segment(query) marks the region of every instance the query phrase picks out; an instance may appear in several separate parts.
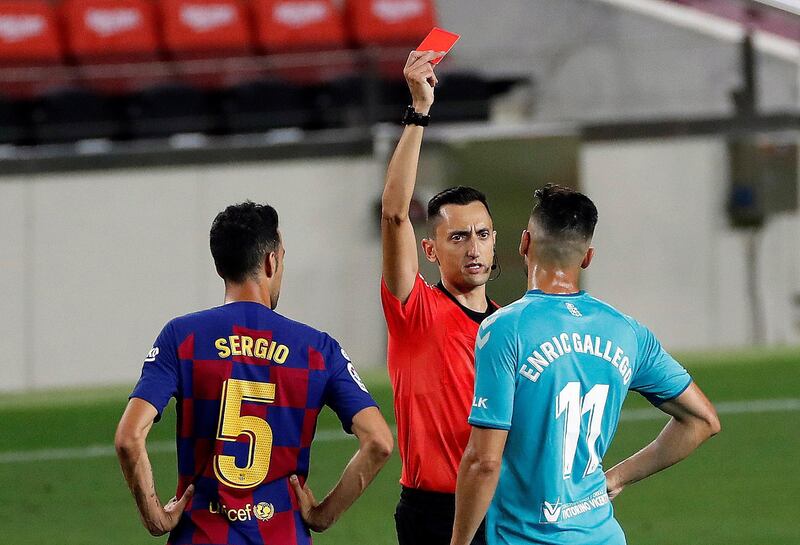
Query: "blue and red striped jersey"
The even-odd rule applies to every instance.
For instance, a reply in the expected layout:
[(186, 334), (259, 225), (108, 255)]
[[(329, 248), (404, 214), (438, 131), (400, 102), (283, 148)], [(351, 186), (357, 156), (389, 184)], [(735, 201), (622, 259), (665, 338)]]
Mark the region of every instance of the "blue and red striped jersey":
[(287, 318), (256, 302), (236, 302), (173, 319), (164, 327), (144, 362), (141, 377), (131, 395), (151, 403), (158, 411), (157, 421), (170, 399), (175, 396), (177, 413), (178, 498), (192, 482), (196, 493), (168, 540), (169, 545), (201, 544), (218, 545), (302, 545), (311, 543), (310, 533), (303, 522), (288, 478), (295, 473), (303, 483), (309, 472), (309, 455), (319, 412), (325, 404), (334, 410), (346, 432), (351, 433), (352, 418), (362, 409), (376, 405), (342, 347), (329, 335)]

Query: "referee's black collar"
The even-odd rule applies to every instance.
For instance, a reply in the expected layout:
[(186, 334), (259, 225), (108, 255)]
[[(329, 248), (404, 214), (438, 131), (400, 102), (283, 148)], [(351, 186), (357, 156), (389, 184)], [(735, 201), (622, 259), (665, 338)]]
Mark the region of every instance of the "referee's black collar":
[(495, 312), (499, 307), (486, 296), (487, 308), (485, 312), (478, 312), (468, 308), (459, 302), (454, 295), (451, 294), (444, 286), (442, 280), (436, 284), (436, 287), (450, 299), (472, 320), (478, 324), (482, 323), (483, 320)]

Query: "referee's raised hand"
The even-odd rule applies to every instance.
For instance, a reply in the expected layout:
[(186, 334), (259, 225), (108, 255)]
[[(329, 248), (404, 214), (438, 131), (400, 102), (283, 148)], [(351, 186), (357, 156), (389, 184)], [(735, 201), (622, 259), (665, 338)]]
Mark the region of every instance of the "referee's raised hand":
[(431, 61), (445, 54), (444, 52), (430, 51), (412, 51), (407, 60), (404, 70), (404, 74), (412, 96), (412, 103), (414, 110), (422, 114), (427, 115), (431, 106), (434, 101), (434, 88), (438, 82), (434, 71), (434, 67)]

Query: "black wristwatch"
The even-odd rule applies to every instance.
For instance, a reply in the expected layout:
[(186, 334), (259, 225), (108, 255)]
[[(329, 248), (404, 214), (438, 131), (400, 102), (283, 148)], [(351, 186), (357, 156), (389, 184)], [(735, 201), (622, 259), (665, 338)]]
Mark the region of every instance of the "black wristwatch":
[(400, 124), (407, 125), (415, 125), (419, 126), (424, 127), (428, 126), (430, 121), (430, 115), (421, 114), (415, 110), (413, 106), (409, 105), (405, 111), (402, 119)]

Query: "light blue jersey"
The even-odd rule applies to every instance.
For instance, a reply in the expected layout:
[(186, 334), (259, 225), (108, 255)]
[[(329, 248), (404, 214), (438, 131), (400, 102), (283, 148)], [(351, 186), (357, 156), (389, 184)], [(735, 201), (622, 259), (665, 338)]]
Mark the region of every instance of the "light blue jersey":
[(489, 545), (557, 544), (582, 545), (622, 545), (626, 541), (608, 498), (602, 461), (617, 428), (624, 399), (629, 390), (639, 391), (655, 405), (678, 396), (692, 383), (689, 374), (662, 347), (651, 331), (631, 318), (583, 292), (570, 295), (550, 295), (534, 289), (520, 299), (483, 321), (476, 340), (476, 373), (475, 396), (469, 421), (473, 426), (509, 430), (498, 486), (487, 516), (487, 540)]

